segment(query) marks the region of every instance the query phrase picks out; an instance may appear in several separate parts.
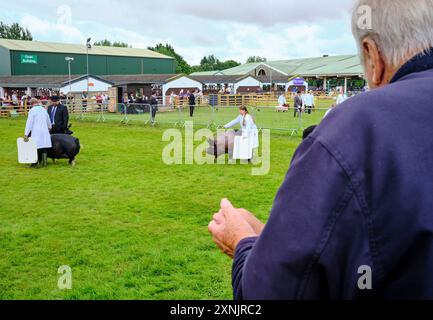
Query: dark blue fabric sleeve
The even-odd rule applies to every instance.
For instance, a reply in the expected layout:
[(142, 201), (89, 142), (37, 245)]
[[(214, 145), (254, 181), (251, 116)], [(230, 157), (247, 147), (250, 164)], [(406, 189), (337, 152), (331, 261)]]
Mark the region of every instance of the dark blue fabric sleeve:
[(234, 300), (242, 300), (242, 279), (243, 269), (248, 256), (254, 245), (257, 240), (257, 237), (247, 238), (242, 240), (238, 245), (236, 249), (232, 271), (232, 281)]
[[(308, 138), (301, 145), (296, 152), (287, 176), (276, 197), (269, 220), (263, 232), (252, 248), (244, 244), (240, 247), (236, 263), (235, 274), (236, 296), (246, 300), (277, 299), (312, 299), (321, 298), (322, 292), (326, 285), (326, 278), (338, 269), (334, 255), (329, 258), (329, 266), (320, 269), (317, 263), (331, 236), (338, 218), (346, 210), (350, 212), (355, 207), (354, 198), (354, 188), (342, 162), (322, 143), (313, 138)], [(350, 247), (353, 243), (350, 237), (339, 239)], [(249, 255), (246, 261), (244, 255)], [(358, 219), (359, 214), (353, 218)]]

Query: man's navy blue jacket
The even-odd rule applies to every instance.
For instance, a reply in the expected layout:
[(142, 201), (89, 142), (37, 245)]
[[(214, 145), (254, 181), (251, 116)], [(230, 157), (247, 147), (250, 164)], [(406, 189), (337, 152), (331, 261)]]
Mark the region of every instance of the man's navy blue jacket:
[[(233, 270), (233, 286), (235, 299), (356, 299), (371, 298), (394, 299), (433, 299), (433, 54), (416, 56), (399, 70), (390, 85), (353, 97), (334, 110), (302, 144), (296, 152), (284, 182), (276, 197), (270, 217), (263, 234), (258, 238), (245, 239), (237, 246)], [(362, 275), (357, 272), (363, 265), (372, 269), (372, 290), (359, 290), (358, 281)]]

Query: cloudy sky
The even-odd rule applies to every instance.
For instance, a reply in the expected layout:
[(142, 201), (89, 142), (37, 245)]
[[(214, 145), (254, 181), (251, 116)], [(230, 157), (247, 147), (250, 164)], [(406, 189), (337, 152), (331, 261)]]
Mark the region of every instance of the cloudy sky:
[(72, 43), (83, 43), (88, 35), (97, 40), (107, 39), (126, 42), (137, 48), (145, 48), (160, 42), (172, 44), (179, 53), (191, 64), (198, 64), (204, 55), (214, 54), (222, 60), (231, 59), (243, 62), (251, 55), (263, 56), (271, 60), (319, 56), (325, 54), (350, 54), (356, 52), (356, 46), (351, 36), (349, 12), (353, 0), (220, 0), (214, 1), (192, 0), (92, 0), (57, 1), (51, 0), (16, 0), (0, 2), (1, 22), (19, 22), (30, 29), (35, 40)]

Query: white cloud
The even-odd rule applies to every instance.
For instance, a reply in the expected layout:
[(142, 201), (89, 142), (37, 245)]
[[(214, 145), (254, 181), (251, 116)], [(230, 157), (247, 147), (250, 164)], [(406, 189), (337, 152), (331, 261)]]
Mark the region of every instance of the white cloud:
[[(288, 24), (301, 23), (331, 19), (339, 19), (351, 8), (352, 0), (322, 0), (322, 4), (316, 0), (291, 1), (289, 0), (262, 0), (258, 1), (244, 0), (219, 0), (211, 6), (205, 1), (191, 1), (179, 0), (173, 2), (172, 9), (176, 11), (186, 8), (188, 9), (183, 11), (187, 14), (199, 17), (205, 17), (209, 20), (217, 20), (237, 22), (266, 26), (272, 26), (284, 23)], [(188, 2), (192, 5), (187, 6)]]
[(22, 24), (29, 28), (36, 40), (60, 42), (82, 43), (89, 35), (95, 40), (107, 39), (126, 42), (137, 48), (145, 48), (161, 42), (172, 44), (179, 53), (191, 64), (198, 64), (203, 56), (213, 54), (222, 60), (231, 59), (243, 62), (251, 55), (265, 56), (269, 59), (285, 59), (326, 54), (354, 53), (356, 49), (351, 36), (347, 10), (353, 0), (326, 0), (326, 6), (319, 1), (305, 0), (301, 2), (293, 0), (222, 0), (212, 3), (195, 0), (174, 0), (157, 2), (148, 0), (95, 0), (90, 2), (81, 0), (59, 2), (55, 0), (16, 1), (0, 4), (0, 10), (11, 12), (20, 19)]
[(59, 42), (82, 43), (85, 41), (85, 37), (81, 31), (77, 28), (72, 25), (58, 23), (58, 22), (53, 23), (49, 20), (44, 20), (34, 16), (30, 15), (26, 15), (22, 17), (22, 18), (20, 23), (31, 31), (36, 41), (37, 40), (41, 40)]

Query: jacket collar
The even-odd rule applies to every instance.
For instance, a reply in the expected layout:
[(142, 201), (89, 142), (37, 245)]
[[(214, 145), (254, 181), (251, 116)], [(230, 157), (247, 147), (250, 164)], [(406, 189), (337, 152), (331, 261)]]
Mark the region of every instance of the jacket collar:
[(431, 48), (424, 52), (417, 55), (411, 59), (399, 69), (399, 70), (394, 76), (390, 83), (396, 82), (400, 80), (404, 77), (410, 74), (425, 71), (433, 68), (433, 48)]

